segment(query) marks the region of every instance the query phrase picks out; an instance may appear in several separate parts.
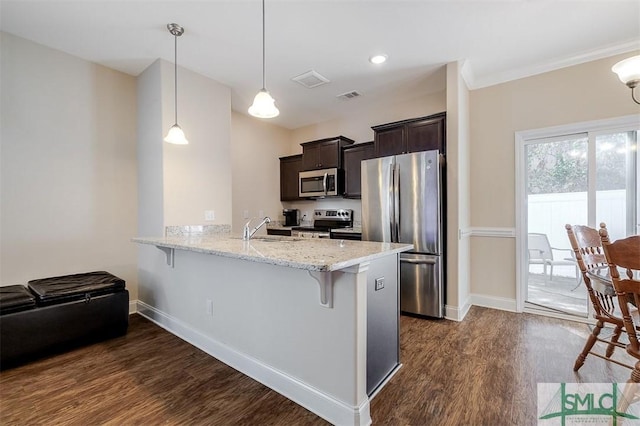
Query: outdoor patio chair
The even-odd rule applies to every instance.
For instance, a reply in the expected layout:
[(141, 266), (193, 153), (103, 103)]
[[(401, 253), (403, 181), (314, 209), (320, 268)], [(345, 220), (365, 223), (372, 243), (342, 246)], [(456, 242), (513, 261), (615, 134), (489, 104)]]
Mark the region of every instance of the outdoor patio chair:
[(632, 370), (628, 383), (618, 406), (618, 412), (625, 412), (629, 403), (638, 399), (637, 389), (640, 382), (640, 348), (639, 337), (640, 323), (636, 306), (640, 306), (640, 235), (636, 235), (610, 242), (608, 232), (605, 226), (601, 225), (599, 233), (609, 269), (610, 278), (616, 291), (623, 318), (624, 327), (629, 339), (629, 343), (626, 347), (626, 352), (637, 360)]
[[(596, 324), (583, 349), (576, 359), (574, 366), (574, 371), (578, 371), (585, 361), (586, 357), (590, 354), (621, 365), (630, 368), (632, 367), (611, 359), (616, 346), (623, 348), (626, 346), (617, 342), (624, 328), (622, 313), (619, 307), (616, 294), (611, 284), (604, 281), (599, 281), (590, 272), (606, 270), (608, 267), (597, 229), (586, 226), (576, 225), (572, 226), (568, 224), (565, 226), (572, 249), (593, 307), (593, 315), (596, 320)], [(606, 323), (614, 326), (613, 332), (610, 337), (604, 338), (599, 335)], [(592, 349), (597, 341), (608, 345), (604, 356)]]
[[(543, 265), (543, 273), (546, 279), (547, 269), (547, 265), (549, 268), (549, 279), (553, 280), (553, 270), (554, 266), (573, 266), (577, 268), (575, 260), (571, 257), (572, 249), (563, 249), (551, 247), (547, 235), (542, 233), (528, 233), (528, 261), (529, 265)], [(561, 259), (556, 259), (554, 256), (554, 251), (559, 252), (567, 252), (568, 257)], [(579, 275), (576, 268), (577, 279), (579, 280)]]

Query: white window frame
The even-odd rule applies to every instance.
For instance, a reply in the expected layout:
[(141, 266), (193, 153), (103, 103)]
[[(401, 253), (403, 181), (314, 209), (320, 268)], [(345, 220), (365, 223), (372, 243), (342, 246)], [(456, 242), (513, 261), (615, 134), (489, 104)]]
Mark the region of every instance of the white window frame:
[[(524, 312), (528, 268), (526, 264), (527, 225), (526, 182), (526, 168), (525, 149), (526, 145), (543, 139), (567, 136), (578, 134), (587, 134), (590, 148), (595, 144), (595, 136), (604, 133), (621, 132), (640, 129), (640, 113), (621, 117), (576, 123), (572, 124), (515, 132), (515, 179), (516, 189), (515, 193), (516, 231), (516, 312)], [(595, 185), (595, 169), (589, 168), (589, 185)], [(589, 222), (595, 222), (595, 217), (590, 217), (596, 213), (590, 213)], [(590, 155), (595, 156), (595, 149), (589, 149)], [(589, 205), (589, 211), (594, 212), (593, 206)], [(638, 210), (640, 215), (640, 206), (637, 206)], [(591, 202), (595, 203), (595, 199)]]

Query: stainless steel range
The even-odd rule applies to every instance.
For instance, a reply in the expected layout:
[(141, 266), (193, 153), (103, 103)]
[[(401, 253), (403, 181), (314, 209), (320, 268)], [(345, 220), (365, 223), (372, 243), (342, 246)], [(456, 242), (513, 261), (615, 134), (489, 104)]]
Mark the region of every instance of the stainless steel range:
[(313, 226), (307, 227), (303, 226), (291, 228), (291, 236), (305, 238), (330, 238), (330, 233), (331, 229), (341, 228), (345, 228), (353, 226), (353, 210), (349, 209), (315, 209), (313, 215), (314, 221)]

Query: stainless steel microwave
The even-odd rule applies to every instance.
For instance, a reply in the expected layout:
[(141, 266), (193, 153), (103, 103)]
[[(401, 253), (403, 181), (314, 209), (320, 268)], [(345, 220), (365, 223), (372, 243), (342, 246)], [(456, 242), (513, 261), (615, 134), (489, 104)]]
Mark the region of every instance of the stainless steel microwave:
[(316, 197), (335, 196), (340, 194), (340, 186), (339, 171), (336, 167), (329, 169), (325, 169), (299, 172), (299, 197)]

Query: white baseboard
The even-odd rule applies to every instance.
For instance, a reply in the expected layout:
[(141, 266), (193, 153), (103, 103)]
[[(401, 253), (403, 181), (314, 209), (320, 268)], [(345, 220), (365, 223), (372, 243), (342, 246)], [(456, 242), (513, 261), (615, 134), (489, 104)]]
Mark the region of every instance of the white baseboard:
[(194, 329), (189, 325), (141, 301), (137, 301), (137, 312), (168, 331), (224, 363), (272, 389), (328, 421), (333, 424), (367, 426), (371, 424), (369, 401), (368, 397), (358, 406), (352, 406), (314, 388), (305, 383), (246, 354), (238, 351)]
[(493, 296), (489, 296), (476, 294), (471, 294), (470, 296), (472, 305), (513, 312), (517, 312), (516, 305), (516, 300), (507, 298)]
[(462, 321), (467, 314), (472, 305), (471, 301), (468, 297), (462, 306), (455, 306), (445, 305), (445, 318), (451, 320), (458, 321)]
[(129, 302), (129, 315), (133, 314), (137, 312), (137, 300), (135, 300)]

